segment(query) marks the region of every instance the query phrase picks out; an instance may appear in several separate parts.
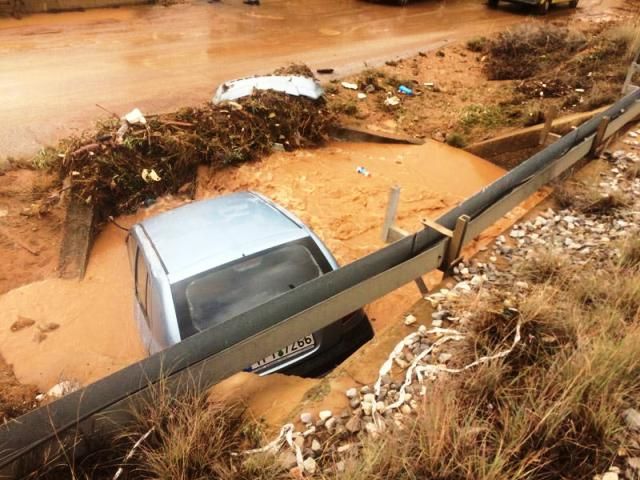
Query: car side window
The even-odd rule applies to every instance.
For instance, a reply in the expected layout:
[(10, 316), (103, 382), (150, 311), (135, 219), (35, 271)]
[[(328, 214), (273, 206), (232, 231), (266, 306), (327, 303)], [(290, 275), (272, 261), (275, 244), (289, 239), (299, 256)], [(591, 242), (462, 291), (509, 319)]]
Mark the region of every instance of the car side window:
[(141, 307), (144, 313), (147, 314), (147, 296), (148, 278), (148, 274), (144, 258), (139, 249), (138, 248), (136, 263), (136, 296)]

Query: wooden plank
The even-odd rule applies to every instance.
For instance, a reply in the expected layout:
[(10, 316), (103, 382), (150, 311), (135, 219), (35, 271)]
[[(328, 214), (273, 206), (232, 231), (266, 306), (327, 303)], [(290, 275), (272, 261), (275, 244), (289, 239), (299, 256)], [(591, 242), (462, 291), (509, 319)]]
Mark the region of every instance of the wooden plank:
[(417, 145), (421, 145), (425, 143), (425, 140), (416, 138), (408, 135), (381, 131), (376, 131), (354, 125), (340, 124), (336, 126), (336, 134), (341, 138), (345, 138), (349, 140), (371, 141), (412, 144)]
[(84, 276), (92, 242), (93, 236), (93, 227), (95, 214), (93, 206), (89, 205), (74, 197), (72, 197), (69, 203), (63, 229), (63, 238), (60, 253), (58, 274), (62, 278), (70, 279), (75, 278), (80, 279)]

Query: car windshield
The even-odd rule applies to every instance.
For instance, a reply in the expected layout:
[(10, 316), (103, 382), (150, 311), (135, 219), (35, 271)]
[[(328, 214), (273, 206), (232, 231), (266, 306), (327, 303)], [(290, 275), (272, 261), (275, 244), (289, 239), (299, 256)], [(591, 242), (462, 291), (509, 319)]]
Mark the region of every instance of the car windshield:
[(194, 327), (200, 331), (221, 323), (258, 306), (308, 281), (321, 275), (322, 271), (309, 250), (301, 244), (288, 244), (251, 258), (239, 261), (200, 276), (187, 284), (185, 292), (189, 313)]

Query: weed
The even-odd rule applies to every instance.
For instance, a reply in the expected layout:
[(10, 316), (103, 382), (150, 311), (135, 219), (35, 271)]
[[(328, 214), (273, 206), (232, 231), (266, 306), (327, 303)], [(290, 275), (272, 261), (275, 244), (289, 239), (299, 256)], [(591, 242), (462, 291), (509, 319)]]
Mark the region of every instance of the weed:
[(505, 114), (502, 108), (498, 106), (489, 106), (473, 104), (464, 108), (460, 114), (459, 123), (461, 127), (468, 131), (476, 127), (491, 129), (505, 125), (507, 121)]
[(489, 42), (488, 51), (489, 58), (485, 65), (485, 71), (490, 79), (495, 80), (526, 79), (539, 72), (543, 72), (549, 66), (568, 58), (586, 44), (586, 38), (578, 32), (572, 32), (568, 29), (545, 23), (528, 23), (502, 33)]
[(471, 51), (476, 53), (480, 53), (485, 51), (488, 45), (489, 41), (486, 37), (482, 36), (479, 37), (475, 37), (467, 41), (466, 45), (467, 49)]
[(50, 170), (56, 168), (60, 165), (61, 157), (60, 159), (59, 153), (56, 149), (49, 147), (45, 147), (40, 150), (32, 159), (32, 165), (35, 169), (40, 170)]
[(620, 209), (629, 205), (630, 200), (626, 195), (620, 192), (611, 192), (607, 194), (602, 194), (599, 187), (593, 184), (577, 183), (567, 183), (556, 187), (554, 191), (554, 197), (561, 208), (572, 209), (586, 214), (603, 215), (609, 215)]
[(458, 148), (463, 148), (467, 146), (467, 141), (466, 137), (462, 134), (458, 132), (454, 132), (446, 135), (446, 143), (451, 146)]

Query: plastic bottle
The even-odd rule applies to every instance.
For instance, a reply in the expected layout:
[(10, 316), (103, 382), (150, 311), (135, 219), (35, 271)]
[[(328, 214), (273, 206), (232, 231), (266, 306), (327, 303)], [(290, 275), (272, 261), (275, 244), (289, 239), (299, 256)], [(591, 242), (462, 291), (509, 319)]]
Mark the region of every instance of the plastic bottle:
[(358, 166), (356, 170), (356, 172), (360, 174), (366, 176), (364, 177), (368, 177), (370, 176), (370, 172), (364, 167), (362, 166)]
[(413, 95), (413, 90), (403, 85), (400, 85), (398, 89), (399, 92), (406, 95)]

